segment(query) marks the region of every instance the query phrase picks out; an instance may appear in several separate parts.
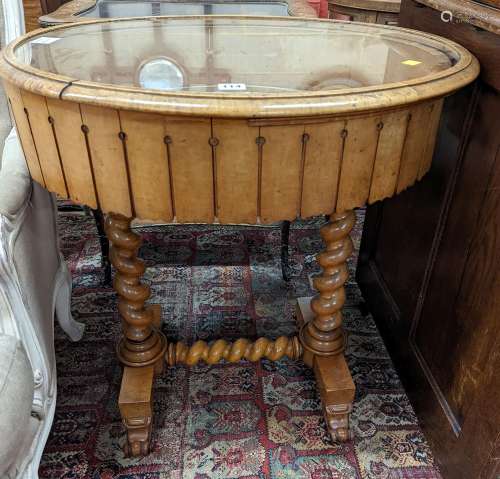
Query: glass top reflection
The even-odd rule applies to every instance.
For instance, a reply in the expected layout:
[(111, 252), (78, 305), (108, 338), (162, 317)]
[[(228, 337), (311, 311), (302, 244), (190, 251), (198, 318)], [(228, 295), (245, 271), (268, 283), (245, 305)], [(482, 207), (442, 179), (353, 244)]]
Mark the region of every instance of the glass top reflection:
[(162, 0), (158, 1), (132, 0), (97, 0), (96, 5), (92, 8), (80, 14), (79, 17), (92, 18), (108, 18), (150, 16), (181, 15), (249, 15), (282, 16), (288, 16), (288, 4), (284, 1), (263, 1), (255, 0), (247, 2), (241, 1), (216, 0), (190, 1)]
[(20, 62), (28, 58), (31, 66), (44, 71), (69, 77), (74, 81), (80, 80), (157, 90), (197, 92), (229, 92), (233, 94), (325, 91), (373, 86), (389, 83), (404, 82), (448, 69), (458, 60), (455, 52), (437, 40), (415, 33), (373, 25), (307, 20), (240, 17), (207, 17), (190, 18), (165, 18), (135, 19), (89, 24), (75, 24), (70, 27), (41, 33), (16, 48), (15, 53)]

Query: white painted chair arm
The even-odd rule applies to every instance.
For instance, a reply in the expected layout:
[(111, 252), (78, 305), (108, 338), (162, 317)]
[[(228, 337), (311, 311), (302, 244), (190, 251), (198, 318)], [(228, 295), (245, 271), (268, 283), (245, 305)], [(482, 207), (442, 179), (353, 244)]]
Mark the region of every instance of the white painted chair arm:
[[(31, 416), (31, 409), (34, 392), (34, 380), (30, 362), (20, 340), (13, 336), (0, 334), (0, 389), (0, 478), (16, 479), (23, 467), (22, 460), (31, 446), (27, 439), (32, 437)], [(5, 304), (0, 296), (0, 322), (6, 317)]]
[(0, 174), (0, 294), (4, 304), (3, 309), (10, 313), (0, 315), (0, 332), (21, 341), (30, 362), (34, 388), (29, 414), (31, 426), (25, 432), (29, 450), (18, 459), (16, 466), (18, 473), (16, 479), (37, 479), (38, 467), (54, 416), (56, 396), (56, 370), (54, 344), (54, 314), (73, 341), (80, 339), (83, 332), (83, 325), (73, 320), (70, 310), (71, 286), (71, 277), (59, 250), (55, 198), (49, 193), (30, 179), (17, 135), (11, 133), (6, 141)]

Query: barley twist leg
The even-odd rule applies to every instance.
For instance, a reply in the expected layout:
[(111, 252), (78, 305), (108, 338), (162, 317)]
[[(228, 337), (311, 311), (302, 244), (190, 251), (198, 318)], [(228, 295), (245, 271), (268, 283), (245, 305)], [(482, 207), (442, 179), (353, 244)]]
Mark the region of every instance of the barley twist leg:
[(137, 257), (142, 238), (130, 229), (131, 219), (117, 214), (108, 214), (105, 223), (105, 232), (111, 244), (110, 259), (116, 270), (113, 286), (119, 297), (118, 308), (122, 319), (123, 335), (117, 347), (117, 354), (121, 362), (125, 366), (120, 393), (119, 406), (123, 422), (127, 430), (127, 443), (124, 448), (125, 455), (140, 456), (149, 452), (152, 420), (151, 392), (154, 374), (163, 360), (167, 345), (165, 337), (154, 325), (154, 308), (148, 307), (145, 304), (150, 295), (150, 287), (140, 282), (145, 270), (145, 263)]
[(344, 442), (350, 438), (349, 423), (349, 414), (351, 410), (355, 389), (343, 355), (345, 343), (342, 327), (342, 308), (345, 302), (345, 292), (344, 285), (348, 277), (347, 260), (352, 253), (353, 247), (349, 234), (355, 223), (355, 215), (353, 211), (333, 214), (329, 222), (320, 229), (321, 236), (327, 248), (316, 257), (322, 269), (322, 274), (314, 279), (313, 284), (318, 293), (310, 302), (311, 319), (304, 324), (300, 332), (300, 339), (304, 350), (304, 361), (314, 369), (322, 400), (325, 417), (332, 440)]

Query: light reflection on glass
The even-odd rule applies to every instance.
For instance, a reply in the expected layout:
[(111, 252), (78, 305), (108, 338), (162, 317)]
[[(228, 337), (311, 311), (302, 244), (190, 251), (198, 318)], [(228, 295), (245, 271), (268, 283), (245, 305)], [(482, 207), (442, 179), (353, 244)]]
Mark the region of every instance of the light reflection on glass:
[(184, 84), (184, 76), (182, 70), (171, 60), (167, 58), (161, 57), (146, 61), (139, 69), (138, 80), (139, 85), (143, 88), (169, 91), (170, 90), (179, 90), (183, 88)]

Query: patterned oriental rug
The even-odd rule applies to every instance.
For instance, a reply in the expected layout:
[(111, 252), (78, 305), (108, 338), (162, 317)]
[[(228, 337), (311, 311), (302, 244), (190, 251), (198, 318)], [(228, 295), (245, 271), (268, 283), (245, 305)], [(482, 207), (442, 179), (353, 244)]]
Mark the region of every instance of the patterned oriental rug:
[[(124, 459), (121, 448), (124, 437), (117, 406), (121, 369), (113, 352), (120, 330), (114, 291), (102, 287), (103, 273), (100, 263), (100, 249), (92, 217), (66, 213), (59, 216), (63, 251), (73, 275), (73, 315), (87, 325), (83, 340), (72, 344), (58, 328), (56, 334), (58, 373), (58, 394), (56, 416), (40, 469), (40, 477), (74, 479), (210, 479), (214, 478), (283, 479), (440, 479), (429, 448), (371, 316), (364, 315), (362, 297), (352, 277), (347, 286), (345, 325), (348, 335), (347, 358), (358, 390), (352, 418), (355, 440), (342, 445), (332, 444), (327, 436), (312, 372), (298, 361), (225, 364), (169, 369), (156, 381), (154, 399), (155, 420), (152, 453), (144, 459)], [(163, 304), (162, 318), (165, 334), (177, 340), (271, 336), (295, 334), (294, 298), (313, 294), (307, 276), (318, 271), (313, 257), (323, 247), (317, 230), (324, 219), (293, 223), (290, 239), (292, 281), (287, 285), (280, 276), (280, 228), (200, 226), (141, 227), (145, 240), (140, 253), (149, 266), (146, 279), (152, 286), (152, 301)], [(354, 232), (355, 243), (359, 243), (360, 225)], [(353, 276), (355, 260), (349, 264)]]

